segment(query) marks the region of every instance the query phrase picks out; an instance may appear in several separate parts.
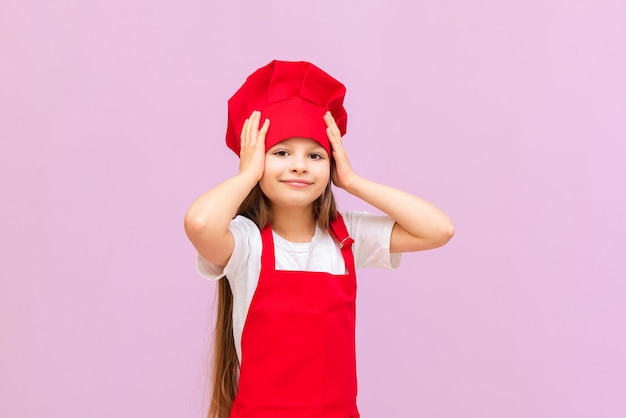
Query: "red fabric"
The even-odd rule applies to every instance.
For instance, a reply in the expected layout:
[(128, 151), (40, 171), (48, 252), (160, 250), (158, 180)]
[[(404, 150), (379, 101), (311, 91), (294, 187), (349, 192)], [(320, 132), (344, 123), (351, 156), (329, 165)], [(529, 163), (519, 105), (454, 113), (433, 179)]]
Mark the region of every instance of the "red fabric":
[(331, 232), (338, 242), (343, 242), (342, 251), (348, 273), (341, 275), (319, 272), (275, 271), (273, 238), (271, 228), (267, 227), (261, 232), (263, 244), (262, 265), (258, 286), (253, 297), (242, 335), (242, 359), (238, 392), (232, 409), (231, 418), (358, 418), (355, 343), (355, 312), (356, 278), (350, 238), (340, 216), (331, 226)]
[(266, 139), (266, 150), (283, 140), (293, 137), (312, 138), (321, 144), (330, 155), (330, 146), (326, 133), (326, 125), (322, 117), (326, 111), (330, 111), (336, 121), (342, 136), (346, 133), (347, 123), (347, 114), (343, 106), (346, 89), (344, 85), (311, 63), (280, 61), (275, 60), (251, 74), (240, 88), (228, 101), (228, 124), (226, 136), (226, 144), (238, 155), (240, 151), (240, 136), (244, 121), (255, 110), (261, 111), (261, 124), (266, 118), (270, 118), (270, 126)]

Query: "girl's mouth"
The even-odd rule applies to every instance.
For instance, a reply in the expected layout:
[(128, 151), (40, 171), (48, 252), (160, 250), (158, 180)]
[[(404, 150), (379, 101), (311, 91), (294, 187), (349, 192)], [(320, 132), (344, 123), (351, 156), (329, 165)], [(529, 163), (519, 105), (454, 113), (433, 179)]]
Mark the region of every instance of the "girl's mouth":
[(287, 180), (281, 180), (281, 182), (293, 187), (303, 188), (311, 185), (312, 183), (308, 181), (299, 179), (289, 179)]

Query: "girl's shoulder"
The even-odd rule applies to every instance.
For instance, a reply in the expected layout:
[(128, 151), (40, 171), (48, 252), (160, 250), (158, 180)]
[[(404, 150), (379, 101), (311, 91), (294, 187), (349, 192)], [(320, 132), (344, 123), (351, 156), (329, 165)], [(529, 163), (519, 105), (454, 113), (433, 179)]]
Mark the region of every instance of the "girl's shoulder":
[(373, 214), (365, 211), (347, 211), (341, 213), (349, 233), (354, 240), (352, 248), (355, 259), (355, 264), (357, 268), (368, 267), (378, 267), (388, 269), (394, 269), (399, 266), (401, 258), (401, 254), (390, 254), (390, 241), (395, 221), (390, 216)]
[(340, 211), (345, 224), (348, 230), (352, 234), (359, 232), (366, 232), (369, 230), (373, 230), (382, 229), (387, 230), (392, 228), (395, 221), (390, 217), (386, 215), (379, 215), (364, 211)]

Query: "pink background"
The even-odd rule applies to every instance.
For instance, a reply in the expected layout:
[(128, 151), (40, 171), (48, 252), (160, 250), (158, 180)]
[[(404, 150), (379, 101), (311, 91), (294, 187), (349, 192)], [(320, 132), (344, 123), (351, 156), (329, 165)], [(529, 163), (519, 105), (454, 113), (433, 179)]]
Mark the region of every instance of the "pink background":
[[(435, 2), (367, 1), (322, 1), (2, 0), (0, 8), (0, 417), (202, 417), (205, 406), (205, 375), (215, 286), (195, 274), (194, 251), (183, 233), (182, 218), (195, 196), (236, 172), (238, 159), (225, 147), (226, 101), (250, 72), (274, 59), (313, 61), (347, 85), (350, 121), (345, 143), (356, 169), (371, 179), (397, 186), (430, 200), (450, 214), (458, 231), (450, 245), (436, 251), (405, 255), (400, 271), (364, 270), (360, 274), (358, 337), (360, 407), (364, 417), (493, 418), (626, 417), (626, 272), (624, 250), (626, 199), (626, 3), (618, 0), (442, 1)], [(337, 191), (343, 210), (368, 207)]]

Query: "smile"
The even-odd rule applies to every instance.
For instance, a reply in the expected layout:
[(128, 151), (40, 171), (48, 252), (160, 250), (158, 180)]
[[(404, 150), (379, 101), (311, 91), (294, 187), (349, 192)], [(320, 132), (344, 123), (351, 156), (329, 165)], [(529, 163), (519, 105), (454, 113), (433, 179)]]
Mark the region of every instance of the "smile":
[(292, 187), (303, 188), (311, 185), (313, 183), (305, 180), (295, 179), (291, 179), (289, 180), (281, 180), (281, 184), (282, 183), (286, 184)]

